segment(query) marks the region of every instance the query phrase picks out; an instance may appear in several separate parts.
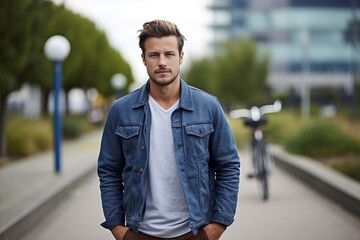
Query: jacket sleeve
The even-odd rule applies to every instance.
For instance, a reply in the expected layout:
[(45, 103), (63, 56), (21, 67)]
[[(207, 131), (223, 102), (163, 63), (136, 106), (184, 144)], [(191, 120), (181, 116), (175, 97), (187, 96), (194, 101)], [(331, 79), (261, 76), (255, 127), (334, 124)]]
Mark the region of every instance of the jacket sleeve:
[(114, 103), (110, 110), (104, 127), (98, 160), (98, 167), (97, 169), (100, 182), (101, 197), (103, 212), (106, 220), (101, 224), (104, 228), (110, 229), (118, 225), (125, 225), (125, 216), (123, 206), (123, 183), (122, 174), (124, 166), (124, 158), (122, 154), (122, 148), (116, 133), (118, 109)]
[(240, 181), (240, 160), (233, 133), (228, 123), (225, 115), (219, 103), (215, 104), (214, 117), (214, 131), (211, 136), (209, 149), (210, 155), (210, 163), (214, 170), (216, 175), (215, 194), (215, 204), (211, 221), (220, 223), (227, 226), (233, 223), (237, 205), (237, 201)]

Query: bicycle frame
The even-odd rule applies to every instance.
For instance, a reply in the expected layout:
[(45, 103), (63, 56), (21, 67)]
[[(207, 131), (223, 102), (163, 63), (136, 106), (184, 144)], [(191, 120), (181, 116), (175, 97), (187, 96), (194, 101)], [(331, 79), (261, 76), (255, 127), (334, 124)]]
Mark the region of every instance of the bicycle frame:
[(260, 184), (261, 190), (261, 196), (262, 200), (267, 200), (269, 195), (268, 190), (268, 176), (271, 165), (271, 158), (267, 150), (266, 143), (264, 139), (264, 135), (261, 127), (267, 123), (266, 114), (273, 113), (280, 111), (282, 106), (280, 101), (276, 101), (271, 105), (267, 105), (260, 107), (253, 106), (251, 109), (242, 109), (234, 110), (230, 112), (230, 117), (235, 118), (244, 118), (245, 125), (252, 128), (252, 149), (253, 163), (255, 172), (253, 176), (249, 175), (252, 177), (256, 177)]
[(268, 190), (268, 179), (267, 177), (269, 173), (269, 167), (271, 159), (270, 160), (269, 155), (266, 148), (266, 144), (261, 127), (257, 127), (253, 128), (252, 135), (252, 150), (253, 164), (255, 172), (254, 173), (254, 177), (256, 177), (260, 184), (260, 186), (261, 192), (260, 192), (262, 200), (267, 200), (269, 195)]

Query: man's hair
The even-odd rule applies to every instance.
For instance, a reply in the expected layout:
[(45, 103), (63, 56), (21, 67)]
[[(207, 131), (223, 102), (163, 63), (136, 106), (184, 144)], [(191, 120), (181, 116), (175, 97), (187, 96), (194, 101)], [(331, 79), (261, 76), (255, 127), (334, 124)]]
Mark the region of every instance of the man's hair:
[(178, 46), (179, 53), (181, 53), (183, 48), (184, 42), (186, 40), (185, 38), (181, 33), (176, 25), (168, 21), (162, 20), (152, 20), (154, 21), (147, 22), (143, 24), (143, 29), (138, 30), (139, 34), (139, 46), (142, 50), (143, 53), (145, 53), (145, 42), (148, 38), (152, 37), (161, 38), (161, 37), (174, 36), (177, 38)]

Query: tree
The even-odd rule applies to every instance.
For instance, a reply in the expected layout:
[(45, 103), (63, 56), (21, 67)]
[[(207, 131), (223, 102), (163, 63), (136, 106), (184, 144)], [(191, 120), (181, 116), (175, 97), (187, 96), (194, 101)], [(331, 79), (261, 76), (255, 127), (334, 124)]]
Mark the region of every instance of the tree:
[(45, 25), (45, 21), (36, 21), (38, 12), (34, 8), (35, 4), (42, 5), (47, 4), (46, 1), (38, 0), (2, 0), (0, 3), (0, 47), (1, 51), (0, 58), (0, 155), (5, 155), (5, 131), (6, 105), (6, 101), (8, 94), (17, 89), (27, 80), (22, 74), (27, 67), (32, 56), (34, 47), (39, 39), (39, 32), (33, 30), (37, 28), (40, 29)]
[[(104, 32), (100, 31), (93, 22), (67, 9), (62, 5), (58, 7), (58, 12), (54, 20), (51, 35), (57, 34), (64, 35), (70, 41), (72, 49), (69, 56), (64, 63), (63, 90), (67, 93), (74, 88), (84, 88), (82, 89), (95, 88), (104, 94), (113, 93), (110, 83), (111, 76), (116, 73), (120, 72), (126, 75), (128, 80), (128, 84), (134, 81), (129, 65), (123, 58), (119, 52), (110, 45)], [(67, 19), (66, 23), (63, 19)]]
[(252, 41), (241, 39), (242, 40), (229, 41), (220, 46), (220, 50), (218, 54), (194, 62), (188, 70), (186, 75), (187, 81), (191, 84), (209, 92), (215, 95), (226, 105), (237, 105), (240, 103), (247, 104), (265, 100), (266, 96), (266, 79), (268, 71), (268, 57), (258, 52), (255, 45)]
[(191, 64), (191, 68), (190, 68), (186, 71), (185, 78), (192, 86), (199, 88), (211, 94), (216, 94), (216, 78), (214, 75), (216, 72), (216, 66), (215, 59), (211, 58), (204, 58), (200, 59), (192, 60)]
[[(68, 38), (72, 47), (70, 54), (64, 63), (63, 86), (65, 91), (75, 88), (97, 88), (105, 94), (109, 94), (111, 90), (110, 79), (114, 73), (120, 72), (126, 75), (129, 84), (134, 81), (129, 64), (123, 59), (120, 53), (110, 46), (104, 33), (96, 28), (95, 24), (89, 20), (67, 9), (62, 5), (55, 5), (52, 1), (36, 0), (1, 0), (0, 5), (0, 47), (1, 51), (0, 58), (0, 156), (6, 155), (5, 137), (6, 101), (8, 94), (20, 88), (23, 83), (27, 83), (40, 86), (46, 98), (52, 88), (52, 65), (48, 59), (44, 56), (43, 47), (47, 39), (52, 35), (59, 34)], [(44, 103), (43, 111), (45, 114), (46, 110)]]
[[(354, 81), (352, 101), (352, 116), (355, 120), (359, 117), (358, 114), (360, 111), (360, 44), (360, 20), (355, 17), (355, 13), (354, 11), (354, 16), (352, 20), (348, 23), (347, 27), (344, 32), (344, 41), (351, 45), (352, 51), (352, 62), (351, 64)], [(352, 10), (356, 11), (356, 8)], [(354, 3), (355, 5), (355, 0)]]

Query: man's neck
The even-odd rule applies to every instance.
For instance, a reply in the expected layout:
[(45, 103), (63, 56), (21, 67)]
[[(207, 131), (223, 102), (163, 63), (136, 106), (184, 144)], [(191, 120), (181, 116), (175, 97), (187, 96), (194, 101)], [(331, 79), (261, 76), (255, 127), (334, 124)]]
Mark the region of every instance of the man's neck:
[(170, 108), (180, 97), (180, 80), (175, 80), (172, 84), (165, 86), (161, 86), (154, 84), (150, 82), (150, 93), (149, 93), (154, 100), (162, 107), (166, 109)]

